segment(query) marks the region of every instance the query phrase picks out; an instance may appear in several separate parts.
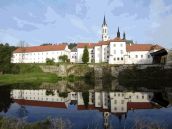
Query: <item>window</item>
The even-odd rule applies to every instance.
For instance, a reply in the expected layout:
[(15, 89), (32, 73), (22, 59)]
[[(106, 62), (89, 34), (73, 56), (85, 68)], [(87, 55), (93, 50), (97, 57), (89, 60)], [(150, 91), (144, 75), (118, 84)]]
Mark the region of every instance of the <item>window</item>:
[(135, 55), (135, 58), (138, 58), (138, 55)]
[(106, 57), (109, 58), (109, 56)]
[(143, 58), (143, 55), (141, 55), (141, 58)]
[(123, 57), (121, 57), (121, 60), (123, 60)]
[(119, 58), (116, 59), (119, 60)]
[(121, 50), (121, 54), (123, 54), (123, 50)]
[(130, 54), (128, 57), (130, 58)]
[(114, 100), (114, 103), (117, 104), (117, 100)]
[(144, 99), (144, 96), (142, 96), (142, 99)]
[(116, 61), (116, 58), (114, 58), (114, 61)]
[(116, 44), (114, 44), (114, 47), (116, 47)]
[(121, 104), (124, 104), (124, 100), (121, 100)]
[(150, 55), (148, 55), (148, 58), (150, 58)]
[(114, 50), (114, 54), (116, 54), (116, 50)]
[(123, 45), (124, 44), (120, 44), (121, 48)]

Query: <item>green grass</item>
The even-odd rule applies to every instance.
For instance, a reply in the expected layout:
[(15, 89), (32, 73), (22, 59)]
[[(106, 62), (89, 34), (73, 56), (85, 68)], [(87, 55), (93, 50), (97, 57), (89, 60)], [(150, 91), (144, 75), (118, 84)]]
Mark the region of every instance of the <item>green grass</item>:
[(22, 73), (18, 74), (8, 74), (0, 75), (0, 85), (9, 84), (24, 83), (34, 83), (49, 82), (54, 83), (58, 81), (59, 80), (56, 74), (46, 73), (41, 72), (39, 73), (24, 73), (20, 74)]

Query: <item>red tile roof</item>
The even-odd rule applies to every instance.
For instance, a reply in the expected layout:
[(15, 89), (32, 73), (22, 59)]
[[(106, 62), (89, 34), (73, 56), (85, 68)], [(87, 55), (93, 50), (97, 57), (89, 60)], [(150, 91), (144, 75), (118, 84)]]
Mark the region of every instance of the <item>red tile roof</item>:
[(127, 44), (126, 46), (126, 50), (127, 52), (134, 51), (145, 51), (158, 50), (162, 49), (164, 47), (159, 46), (159, 45), (145, 44)]
[(57, 51), (64, 50), (65, 49), (67, 45), (61, 44), (59, 45), (54, 45), (40, 46), (27, 47), (23, 48), (18, 48), (13, 52), (16, 53), (31, 52), (36, 52), (51, 51)]
[(108, 40), (111, 42), (124, 42), (126, 41), (118, 37), (117, 37), (113, 39)]
[(96, 43), (78, 43), (77, 46), (77, 48), (84, 48), (86, 46), (88, 48), (94, 48), (95, 44)]
[(61, 108), (67, 108), (66, 104), (63, 102), (55, 102), (41, 101), (28, 100), (22, 99), (14, 99), (14, 101), (20, 105), (36, 106), (42, 107), (46, 107)]
[(87, 107), (84, 105), (77, 105), (77, 109), (80, 110), (94, 110), (95, 108), (95, 106), (93, 105), (88, 105)]
[(156, 108), (160, 107), (150, 102), (128, 102), (127, 105), (128, 110), (135, 109), (150, 109)]

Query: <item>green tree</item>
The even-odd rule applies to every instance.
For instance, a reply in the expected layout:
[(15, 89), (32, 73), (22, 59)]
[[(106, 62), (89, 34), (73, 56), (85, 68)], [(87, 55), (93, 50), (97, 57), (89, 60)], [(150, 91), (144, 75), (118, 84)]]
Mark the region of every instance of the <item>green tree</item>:
[(63, 62), (69, 62), (68, 56), (66, 55), (61, 55), (63, 56), (59, 56), (59, 60), (61, 60)]
[(14, 66), (16, 66), (15, 64), (11, 64), (11, 59), (12, 53), (15, 49), (15, 47), (11, 46), (10, 47), (8, 43), (4, 44), (0, 43), (0, 74), (5, 73), (10, 73), (14, 72), (14, 74), (17, 69), (18, 68)]
[(82, 58), (82, 62), (86, 64), (89, 62), (89, 55), (88, 48), (85, 46)]
[(46, 59), (46, 64), (51, 65), (55, 64), (54, 59), (53, 57), (53, 59), (47, 58)]

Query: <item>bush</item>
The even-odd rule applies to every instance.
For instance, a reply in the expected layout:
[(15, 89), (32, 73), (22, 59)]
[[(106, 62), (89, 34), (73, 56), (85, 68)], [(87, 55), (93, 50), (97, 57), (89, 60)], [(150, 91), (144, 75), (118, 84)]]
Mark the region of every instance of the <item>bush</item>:
[(55, 64), (54, 59), (53, 57), (53, 59), (48, 58), (47, 57), (46, 62), (47, 65), (51, 65)]
[(70, 60), (69, 60), (67, 55), (61, 55), (63, 56), (59, 56), (59, 60), (61, 60), (63, 62), (70, 62)]

